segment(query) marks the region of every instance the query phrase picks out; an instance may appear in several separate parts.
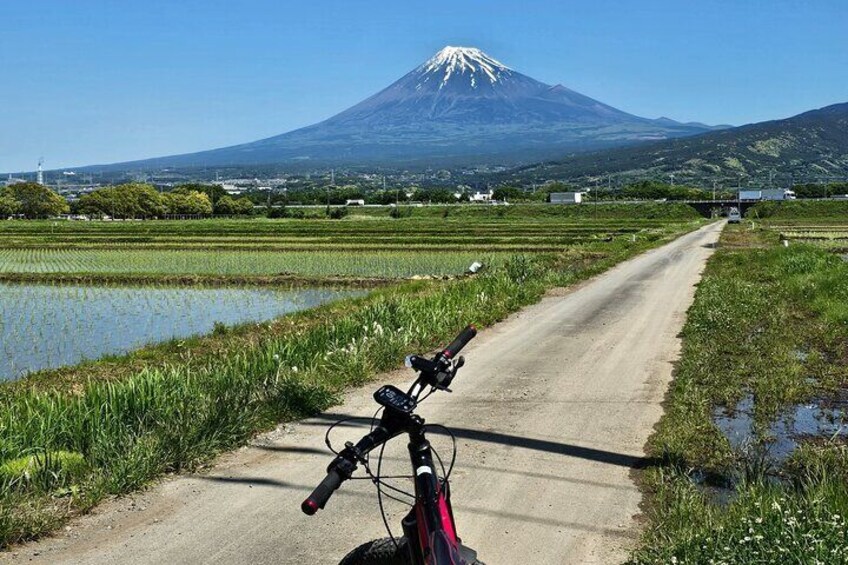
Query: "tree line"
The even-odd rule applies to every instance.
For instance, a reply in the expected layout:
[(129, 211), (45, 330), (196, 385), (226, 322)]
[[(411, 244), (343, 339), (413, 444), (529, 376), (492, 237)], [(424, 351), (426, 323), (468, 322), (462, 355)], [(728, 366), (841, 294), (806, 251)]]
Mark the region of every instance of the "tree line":
[(74, 206), (78, 213), (94, 216), (107, 216), (123, 219), (143, 219), (177, 215), (201, 216), (218, 215), (251, 215), (255, 207), (249, 198), (233, 198), (217, 185), (188, 184), (179, 186), (169, 192), (160, 193), (153, 185), (141, 183), (127, 183), (120, 185), (99, 189), (82, 196)]
[(798, 198), (827, 198), (836, 195), (843, 195), (848, 194), (848, 182), (832, 182), (828, 183), (813, 183), (795, 184), (792, 188)]
[(129, 183), (98, 189), (82, 196), (70, 204), (62, 197), (47, 187), (33, 182), (11, 184), (0, 190), (0, 218), (19, 217), (30, 219), (42, 219), (69, 213), (83, 214), (95, 217), (111, 217), (121, 219), (137, 219), (158, 218), (170, 216), (251, 215), (254, 211), (254, 203), (247, 197), (234, 198), (217, 185), (188, 184), (179, 186), (169, 192), (160, 192), (152, 185), (141, 183)]
[(0, 218), (18, 216), (30, 219), (48, 218), (69, 212), (69, 206), (66, 200), (45, 186), (32, 182), (25, 182), (10, 185), (0, 189)]
[[(458, 200), (456, 191), (445, 188), (408, 188), (368, 190), (352, 185), (294, 190), (283, 192), (249, 191), (237, 198), (230, 195), (219, 185), (192, 183), (180, 185), (168, 192), (159, 192), (153, 185), (142, 183), (128, 183), (99, 189), (84, 195), (71, 204), (47, 187), (31, 182), (11, 184), (0, 190), (0, 218), (16, 216), (32, 219), (51, 217), (71, 212), (97, 217), (107, 216), (122, 219), (139, 219), (175, 216), (251, 216), (257, 207), (271, 206), (267, 209), (268, 216), (290, 216), (284, 209), (287, 205), (303, 204), (340, 206), (351, 200), (363, 200), (369, 204), (387, 204), (414, 202), (441, 204), (455, 203), (467, 200), (461, 195)], [(596, 187), (585, 197), (586, 201), (635, 200), (710, 200), (713, 196), (712, 190), (650, 181), (640, 181), (615, 189)], [(547, 202), (551, 192), (580, 192), (582, 187), (553, 181), (530, 191), (510, 186), (499, 186), (492, 191), (494, 200), (513, 202)], [(823, 184), (801, 184), (792, 186), (799, 198), (818, 198), (848, 193), (848, 182)], [(718, 199), (735, 199), (734, 191), (725, 189), (715, 193)]]

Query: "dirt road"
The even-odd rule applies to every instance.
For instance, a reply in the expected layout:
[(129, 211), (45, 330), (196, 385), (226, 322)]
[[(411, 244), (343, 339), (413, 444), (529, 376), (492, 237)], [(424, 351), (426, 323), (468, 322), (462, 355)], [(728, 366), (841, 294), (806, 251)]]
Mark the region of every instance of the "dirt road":
[[(479, 335), (465, 353), (468, 363), (454, 384), (455, 393), (434, 395), (421, 408), (428, 421), (448, 425), (457, 433), (459, 454), (452, 482), (459, 535), (488, 565), (616, 563), (625, 559), (637, 536), (640, 494), (630, 478), (631, 470), (641, 464), (644, 444), (661, 413), (661, 404), (679, 348), (678, 335), (701, 271), (723, 224), (713, 224), (621, 265), (573, 291), (553, 295)], [(282, 427), (248, 447), (224, 456), (209, 473), (172, 478), (145, 493), (106, 504), (52, 538), (19, 548), (17, 556), (6, 554), (2, 560), (39, 563), (166, 563), (331, 564), (363, 541), (386, 536), (369, 481), (350, 481), (315, 518), (302, 515), (299, 503), (320, 479), (330, 458), (322, 446), (326, 423), (342, 414), (371, 416), (373, 385), (353, 392), (330, 414)], [(408, 473), (404, 460), (405, 441), (387, 453), (386, 473)], [(356, 440), (364, 431), (357, 423), (338, 429), (336, 441)], [(444, 457), (449, 457), (448, 439), (439, 436), (433, 441)], [(407, 382), (409, 374), (399, 372), (379, 379), (384, 382)], [(395, 503), (391, 510), (396, 517), (401, 506)]]

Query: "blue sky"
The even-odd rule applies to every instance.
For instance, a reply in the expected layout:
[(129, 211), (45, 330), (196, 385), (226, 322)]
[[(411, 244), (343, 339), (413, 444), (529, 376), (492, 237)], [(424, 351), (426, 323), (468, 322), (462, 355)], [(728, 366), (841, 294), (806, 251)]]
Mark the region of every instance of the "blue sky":
[(207, 149), (271, 136), (324, 119), (385, 87), (447, 44), (476, 46), (515, 69), (547, 83), (560, 83), (626, 111), (648, 117), (666, 116), (683, 121), (740, 124), (783, 117), (848, 99), (848, 3), (844, 0), (790, 0), (492, 1), (430, 0), (426, 2), (369, 0), (201, 1), (9, 0), (0, 2), (0, 171), (32, 170), (41, 155), (49, 168), (120, 161)]

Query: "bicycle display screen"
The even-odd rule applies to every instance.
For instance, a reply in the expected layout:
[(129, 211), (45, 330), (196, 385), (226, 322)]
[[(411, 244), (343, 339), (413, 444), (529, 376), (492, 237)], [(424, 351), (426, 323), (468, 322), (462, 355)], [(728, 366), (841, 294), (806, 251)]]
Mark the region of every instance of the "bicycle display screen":
[(374, 393), (374, 398), (381, 406), (405, 413), (410, 413), (415, 409), (416, 403), (411, 397), (399, 389), (391, 385), (385, 385)]

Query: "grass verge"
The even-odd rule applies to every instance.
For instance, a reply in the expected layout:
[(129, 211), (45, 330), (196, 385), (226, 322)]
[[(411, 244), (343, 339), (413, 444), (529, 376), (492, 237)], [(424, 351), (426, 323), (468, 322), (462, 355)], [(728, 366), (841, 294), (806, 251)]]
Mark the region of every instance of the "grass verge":
[[(640, 546), (632, 556), (633, 563), (848, 563), (848, 453), (843, 436), (789, 438), (800, 445), (787, 460), (776, 460), (772, 453), (778, 439), (775, 423), (803, 403), (828, 403), (843, 397), (848, 385), (848, 263), (813, 246), (778, 246), (775, 233), (728, 227), (707, 267), (683, 331), (683, 351), (667, 398), (665, 413), (648, 443), (648, 454), (661, 464), (648, 468), (640, 477), (648, 494), (646, 512), (649, 523)], [(733, 446), (715, 424), (713, 416), (722, 406), (732, 414), (743, 399), (748, 403), (751, 422), (750, 436), (744, 444)]]

